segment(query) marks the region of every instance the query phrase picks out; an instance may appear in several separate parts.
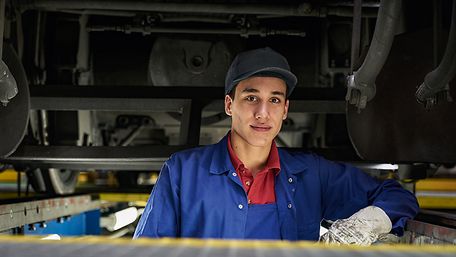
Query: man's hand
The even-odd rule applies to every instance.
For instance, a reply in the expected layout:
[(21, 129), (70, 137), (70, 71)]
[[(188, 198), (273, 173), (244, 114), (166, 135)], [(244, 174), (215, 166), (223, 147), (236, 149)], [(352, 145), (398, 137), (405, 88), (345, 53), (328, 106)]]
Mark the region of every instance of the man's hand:
[(352, 244), (364, 246), (370, 245), (377, 240), (379, 236), (390, 232), (392, 228), (392, 224), (389, 218), (381, 208), (373, 206), (369, 206), (359, 211), (348, 218), (335, 221), (328, 230), (320, 239), (321, 242), (327, 243), (346, 244)]

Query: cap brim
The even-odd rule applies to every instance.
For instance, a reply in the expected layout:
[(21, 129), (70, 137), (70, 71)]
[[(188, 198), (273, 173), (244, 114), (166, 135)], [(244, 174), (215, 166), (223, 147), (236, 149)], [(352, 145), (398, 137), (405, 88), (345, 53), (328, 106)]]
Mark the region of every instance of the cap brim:
[(243, 74), (233, 81), (231, 87), (229, 88), (232, 88), (240, 82), (248, 78), (253, 77), (256, 75), (264, 73), (271, 73), (271, 77), (274, 74), (280, 75), (276, 77), (283, 78), (286, 83), (288, 91), (287, 90), (287, 95), (289, 96), (295, 87), (297, 83), (297, 78), (294, 74), (289, 71), (288, 70), (276, 67), (269, 67), (261, 69), (251, 72)]

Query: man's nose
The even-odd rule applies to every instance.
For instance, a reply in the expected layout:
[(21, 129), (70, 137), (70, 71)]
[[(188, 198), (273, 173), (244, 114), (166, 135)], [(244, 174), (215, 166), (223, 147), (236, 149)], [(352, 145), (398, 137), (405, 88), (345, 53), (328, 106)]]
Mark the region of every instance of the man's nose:
[(259, 120), (260, 119), (264, 119), (269, 118), (269, 111), (267, 102), (261, 102), (261, 103), (257, 105), (257, 107), (255, 111), (255, 119)]

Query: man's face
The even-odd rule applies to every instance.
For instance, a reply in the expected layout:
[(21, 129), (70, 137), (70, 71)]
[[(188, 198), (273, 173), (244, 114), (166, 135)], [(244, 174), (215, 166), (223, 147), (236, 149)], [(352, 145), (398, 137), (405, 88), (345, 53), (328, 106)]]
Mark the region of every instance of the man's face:
[(269, 146), (281, 129), (282, 122), (287, 116), (289, 102), (286, 98), (286, 83), (281, 79), (273, 77), (252, 77), (240, 82), (235, 89), (235, 95), (233, 100), (229, 95), (225, 95), (225, 112), (232, 117), (232, 127), (231, 125), (232, 137), (235, 140), (240, 140), (252, 146), (261, 147)]

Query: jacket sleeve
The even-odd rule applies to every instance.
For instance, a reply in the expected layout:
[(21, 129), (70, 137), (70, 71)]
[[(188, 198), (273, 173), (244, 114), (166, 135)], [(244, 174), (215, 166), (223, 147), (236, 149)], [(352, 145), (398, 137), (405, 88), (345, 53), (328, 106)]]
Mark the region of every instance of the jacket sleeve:
[(388, 215), (392, 223), (392, 233), (402, 236), (407, 220), (415, 217), (418, 212), (419, 208), (416, 198), (412, 193), (406, 190), (397, 182), (391, 179), (383, 181), (377, 180), (355, 167), (345, 164), (332, 162), (317, 156), (321, 186), (321, 194), (323, 206), (322, 213), (324, 219), (333, 220), (347, 218), (362, 208), (373, 205), (379, 207)]
[(178, 190), (176, 184), (172, 178), (173, 174), (170, 159), (163, 166), (160, 172), (159, 177), (155, 185), (149, 198), (141, 218), (136, 228), (133, 238), (135, 239), (141, 237), (151, 237), (155, 238), (164, 237), (179, 237), (179, 207)]

